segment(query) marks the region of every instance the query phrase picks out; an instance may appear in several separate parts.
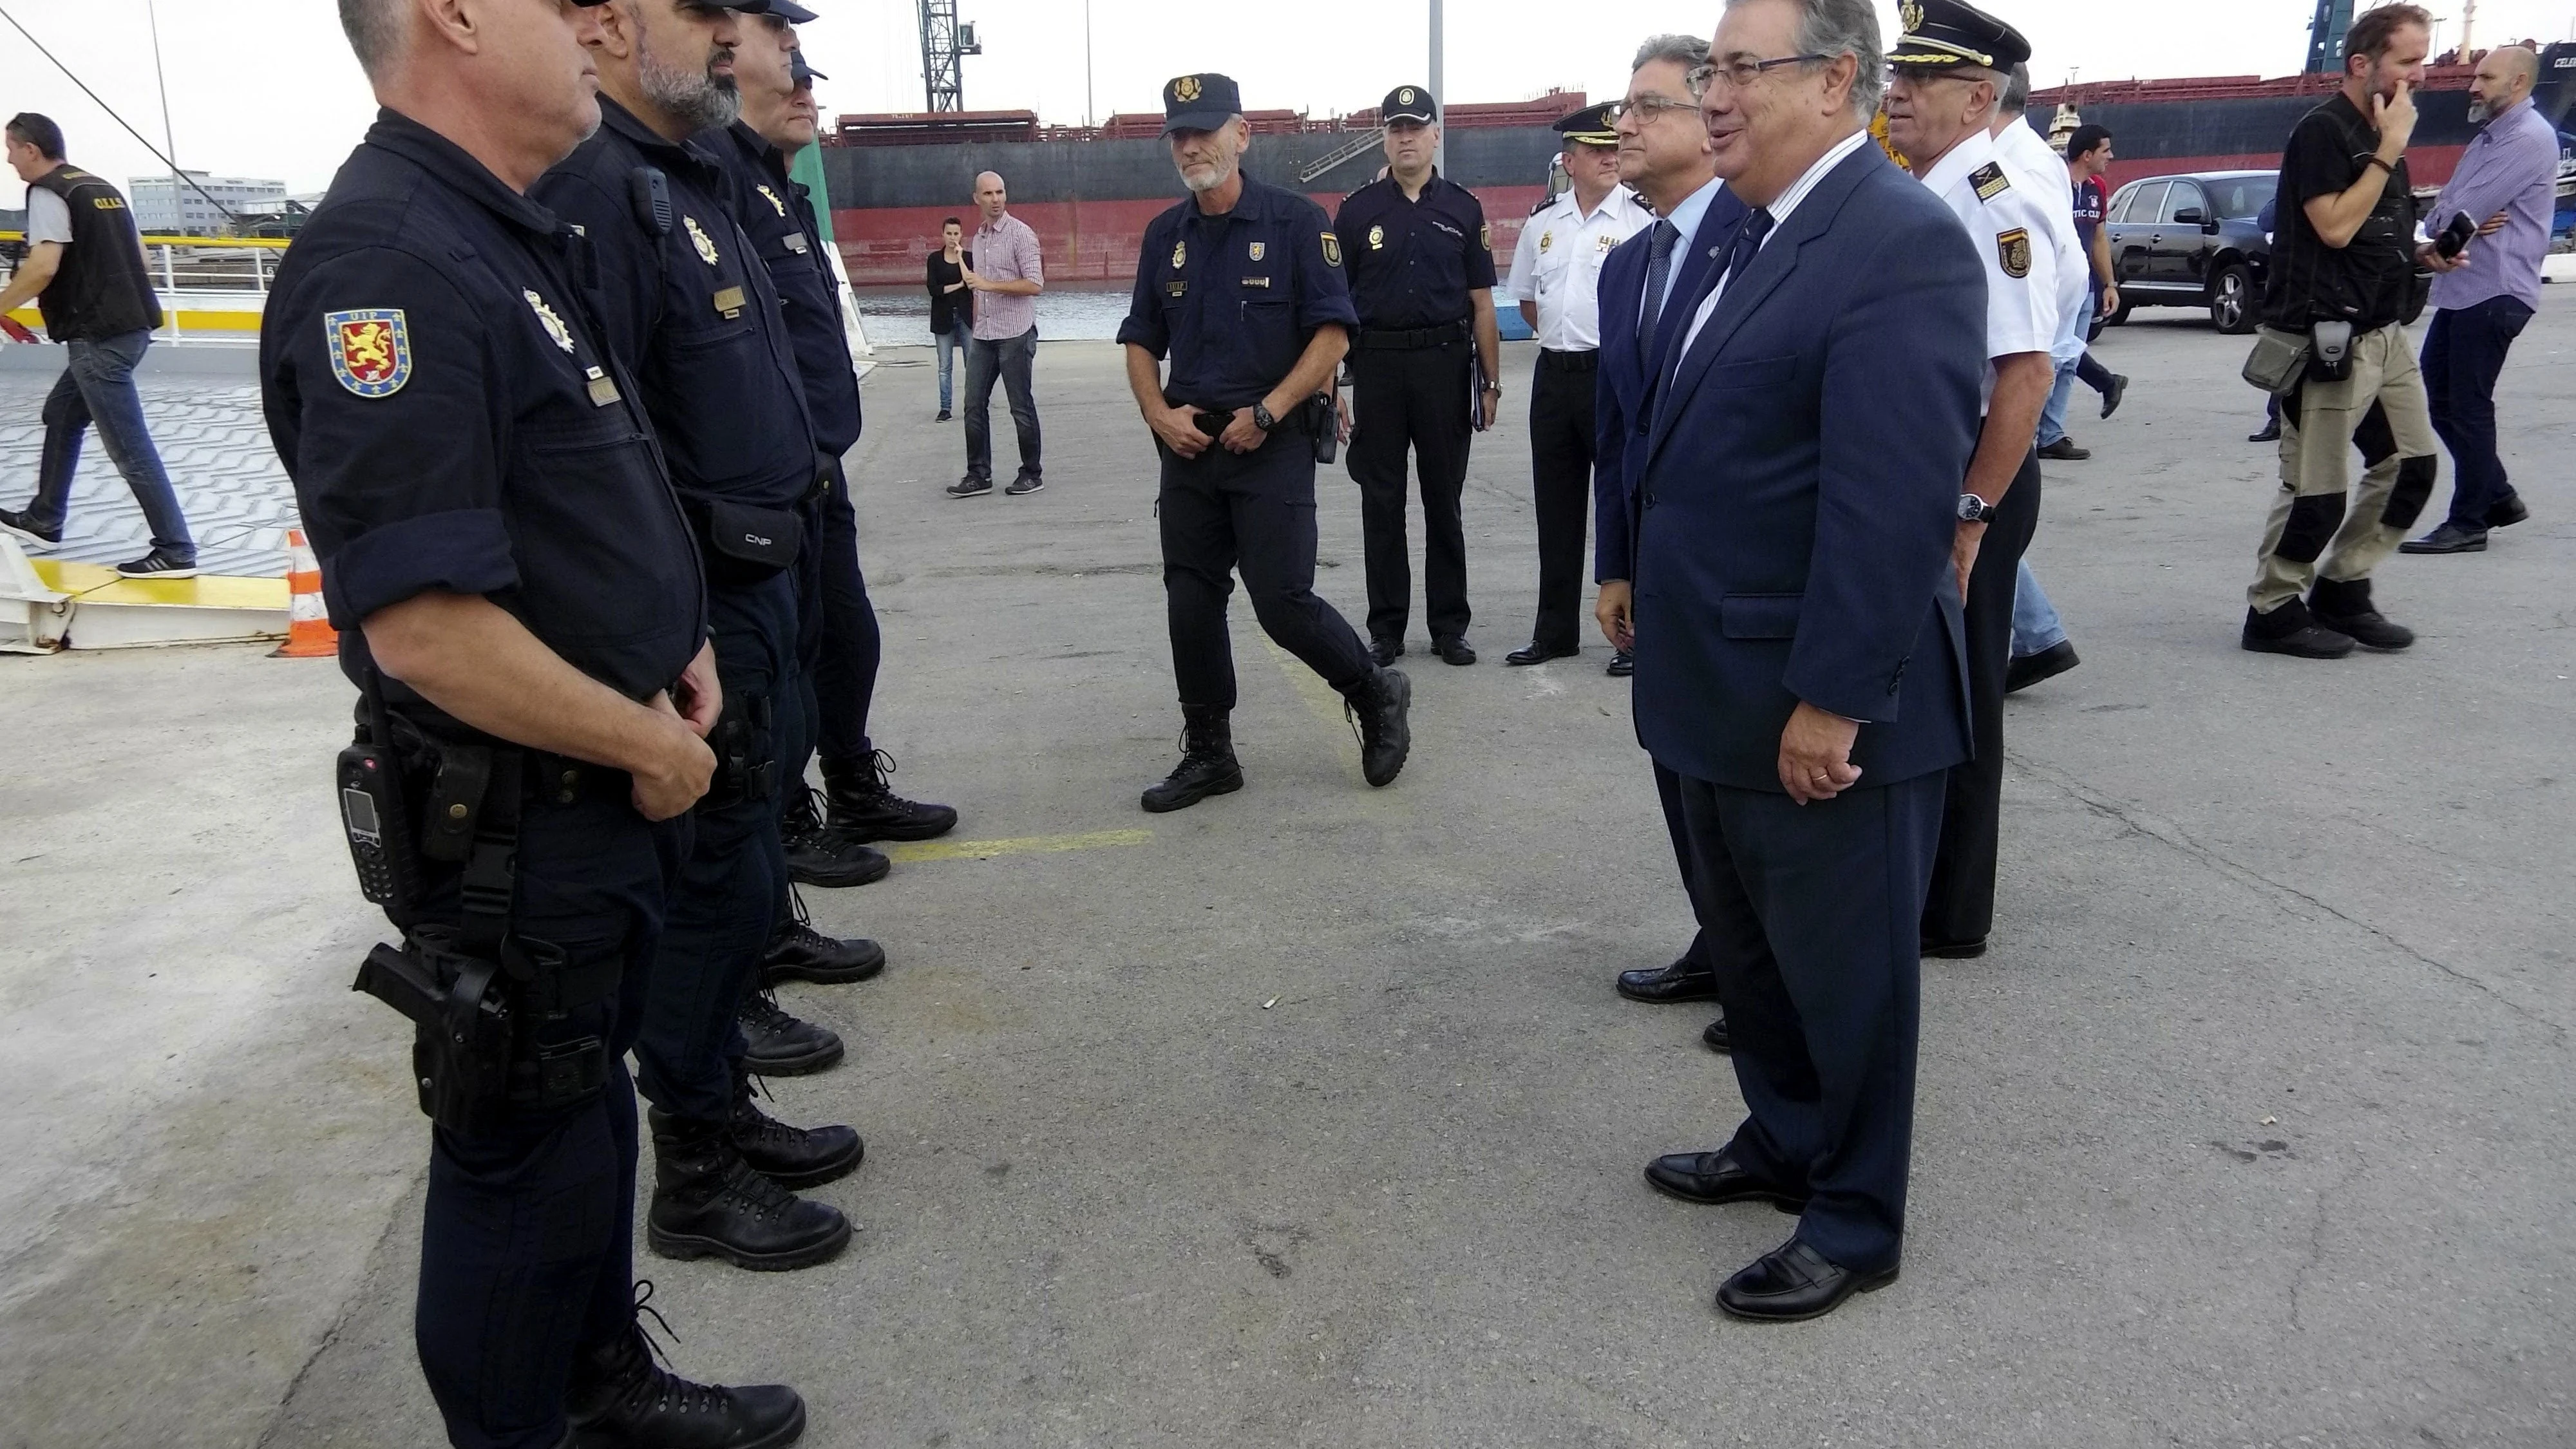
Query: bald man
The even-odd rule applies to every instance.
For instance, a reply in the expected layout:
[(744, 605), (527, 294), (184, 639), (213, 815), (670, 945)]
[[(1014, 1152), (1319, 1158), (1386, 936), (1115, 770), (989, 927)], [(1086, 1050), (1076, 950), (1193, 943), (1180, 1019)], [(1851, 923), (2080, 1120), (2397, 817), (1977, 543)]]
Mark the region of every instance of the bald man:
[(1043, 489), (1039, 423), (1032, 388), (1033, 349), (1037, 339), (1035, 298), (1043, 289), (1043, 264), (1035, 231), (1008, 213), (1007, 185), (998, 173), (986, 171), (975, 177), (975, 197), (982, 217), (971, 246), (976, 265), (964, 271), (965, 282), (978, 296), (968, 357), (964, 425), (967, 453), (966, 474), (946, 492), (959, 499), (993, 492), (989, 399), (997, 374), (1006, 388), (1019, 451), (1018, 472), (1005, 493), (1020, 497)]
[(2555, 130), (2530, 101), (2540, 65), (2533, 50), (2513, 45), (2489, 51), (2480, 61), (2471, 87), (2470, 119), (2486, 121), (2425, 220), (2436, 232), (2463, 214), (2481, 225), (2464, 268), (2436, 275), (2429, 298), (2435, 310), (2420, 357), (2433, 428), (2454, 458), (2454, 493), (2447, 519), (2427, 535), (2399, 546), (2408, 554), (2465, 554), (2487, 549), (2489, 530), (2521, 522), (2529, 516), (2498, 456), (2493, 390), (2509, 348), (2537, 309), (2554, 208), (2559, 155)]

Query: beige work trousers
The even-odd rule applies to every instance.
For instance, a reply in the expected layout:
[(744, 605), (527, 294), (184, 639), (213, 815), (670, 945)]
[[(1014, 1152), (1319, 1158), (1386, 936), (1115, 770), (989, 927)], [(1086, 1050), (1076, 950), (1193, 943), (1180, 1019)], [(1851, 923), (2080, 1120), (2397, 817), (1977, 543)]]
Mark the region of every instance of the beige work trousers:
[[(2366, 578), (2401, 542), (2432, 490), (2438, 455), (2414, 341), (2400, 324), (2356, 335), (2351, 376), (2340, 382), (2307, 381), (2283, 408), (2279, 446), (2282, 480), (2269, 515), (2249, 603), (2256, 612), (2268, 612), (2304, 594), (2317, 577), (2344, 583)], [(2349, 502), (2351, 459), (2357, 433), (2367, 465), (2357, 494)]]

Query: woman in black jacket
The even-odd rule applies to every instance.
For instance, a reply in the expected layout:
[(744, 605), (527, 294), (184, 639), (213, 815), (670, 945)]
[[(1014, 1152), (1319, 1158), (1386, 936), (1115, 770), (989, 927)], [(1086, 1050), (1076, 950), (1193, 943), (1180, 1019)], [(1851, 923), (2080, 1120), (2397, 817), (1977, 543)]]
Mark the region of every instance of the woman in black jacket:
[(962, 221), (952, 216), (942, 222), (943, 248), (927, 257), (926, 284), (931, 300), (930, 323), (937, 351), (939, 406), (937, 421), (951, 421), (953, 358), (966, 348), (971, 337), (972, 297), (964, 277), (973, 264), (972, 254), (962, 249)]

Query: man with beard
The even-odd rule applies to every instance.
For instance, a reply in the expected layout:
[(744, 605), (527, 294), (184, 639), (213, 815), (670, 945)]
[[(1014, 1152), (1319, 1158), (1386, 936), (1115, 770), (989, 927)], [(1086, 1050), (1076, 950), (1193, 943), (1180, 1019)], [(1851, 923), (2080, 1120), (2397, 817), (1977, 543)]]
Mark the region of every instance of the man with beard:
[(509, 1012), (507, 1100), (459, 1110), (447, 1033), (422, 1027), (413, 1058), (433, 1120), (415, 1326), (419, 1359), (451, 1444), (464, 1448), (784, 1446), (802, 1434), (805, 1410), (790, 1389), (697, 1386), (660, 1369), (637, 1321), (631, 1250), (637, 1127), (625, 1059), (692, 805), (717, 764), (703, 741), (722, 709), (695, 548), (647, 434), (633, 381), (586, 304), (572, 229), (524, 193), (600, 123), (589, 48), (600, 41), (596, 11), (557, 0), (339, 0), (346, 34), (383, 110), (284, 259), (272, 289), (261, 342), (264, 412), (326, 569), (344, 669), (367, 695), (365, 757), (453, 806), (404, 812), (422, 832), (382, 835), (390, 854), (417, 856), (417, 891), (382, 902), (407, 935), (404, 956), (453, 996), (475, 969), (490, 982), (480, 1005)]
[[(1696, 72), (1708, 62), (1708, 42), (1688, 35), (1650, 37), (1636, 55), (1626, 96), (1614, 109), (1620, 180), (1641, 195), (1660, 220), (1613, 251), (1600, 278), (1601, 360), (1595, 401), (1598, 461), (1595, 474), (1597, 622), (1616, 651), (1609, 673), (1632, 676), (1635, 621), (1632, 587), (1638, 499), (1636, 479), (1645, 457), (1638, 438), (1652, 414), (1652, 395), (1679, 329), (1662, 326), (1670, 298), (1694, 296), (1717, 239), (1734, 231), (1747, 210), (1717, 177), (1711, 144), (1699, 116)], [(1623, 997), (1651, 1005), (1716, 1000), (1718, 988), (1704, 933), (1669, 966), (1620, 972), (1614, 987)], [(1675, 774), (1656, 762), (1655, 778), (1669, 835), (1687, 892), (1698, 906), (1696, 879)], [(1731, 1046), (1723, 1014), (1703, 1031), (1704, 1044), (1721, 1053)]]
[(1319, 443), (1335, 425), (1325, 395), (1357, 319), (1342, 272), (1343, 246), (1312, 201), (1241, 173), (1249, 133), (1235, 82), (1221, 74), (1179, 76), (1165, 86), (1166, 138), (1189, 197), (1156, 218), (1146, 230), (1129, 314), (1119, 329), (1131, 389), (1160, 455), (1159, 517), (1170, 640), (1184, 721), (1183, 758), (1167, 779), (1143, 791), (1143, 809), (1167, 813), (1243, 787), (1243, 775), (1232, 749), (1229, 716), (1237, 697), (1226, 610), (1238, 567), (1263, 630), (1343, 695), (1361, 731), (1363, 775), (1373, 787), (1392, 783), (1409, 753), (1409, 679), (1375, 661), (1342, 616), (1312, 592), (1318, 538), (1313, 483)]
[(793, 1269), (829, 1260), (845, 1247), (852, 1229), (840, 1210), (789, 1193), (854, 1171), (864, 1146), (847, 1126), (798, 1132), (768, 1119), (753, 1102), (736, 1013), (769, 940), (786, 873), (778, 826), (781, 741), (800, 718), (796, 566), (829, 485), (775, 288), (725, 202), (731, 186), (711, 155), (685, 138), (734, 121), (739, 104), (732, 66), (744, 32), (736, 10), (758, 11), (768, 0), (608, 0), (599, 29), (601, 130), (545, 178), (536, 195), (587, 232), (608, 346), (633, 371), (706, 565), (710, 621), (727, 710), (712, 736), (720, 768), (693, 816), (694, 835), (653, 968), (637, 1055), (657, 1155), (646, 1241), (665, 1257), (719, 1256), (748, 1269)]

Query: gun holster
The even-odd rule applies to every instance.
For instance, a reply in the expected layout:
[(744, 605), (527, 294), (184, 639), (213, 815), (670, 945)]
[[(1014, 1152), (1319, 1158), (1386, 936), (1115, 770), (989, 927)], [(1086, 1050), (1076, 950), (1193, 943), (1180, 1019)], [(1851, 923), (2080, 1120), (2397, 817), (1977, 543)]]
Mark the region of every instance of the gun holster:
[(1312, 396), (1303, 404), (1304, 422), (1310, 431), (1314, 458), (1320, 465), (1335, 462), (1338, 452), (1338, 421), (1334, 393), (1322, 392)]
[(702, 803), (703, 808), (722, 809), (745, 802), (773, 799), (778, 790), (773, 701), (767, 696), (742, 697), (728, 694), (724, 711), (707, 739), (718, 765)]

